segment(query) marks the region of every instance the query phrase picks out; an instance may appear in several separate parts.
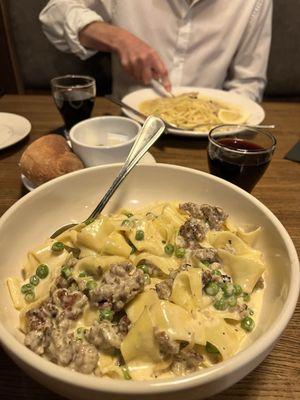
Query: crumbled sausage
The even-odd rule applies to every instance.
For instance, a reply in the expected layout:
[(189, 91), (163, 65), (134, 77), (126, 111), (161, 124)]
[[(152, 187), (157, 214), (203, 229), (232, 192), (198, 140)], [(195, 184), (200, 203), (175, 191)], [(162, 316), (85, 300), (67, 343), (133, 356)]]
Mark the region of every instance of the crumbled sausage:
[(208, 224), (210, 229), (216, 230), (220, 230), (221, 227), (224, 222), (228, 216), (222, 208), (213, 206), (207, 204), (203, 204), (202, 206), (201, 204), (201, 210), (204, 216), (204, 221)]
[(200, 221), (200, 220), (207, 224), (210, 229), (219, 230), (224, 222), (228, 216), (222, 208), (213, 206), (206, 204), (198, 205), (194, 203), (189, 202), (185, 203), (179, 205), (179, 208), (187, 213), (189, 217)]
[(192, 349), (186, 350), (188, 349), (184, 348), (178, 354), (174, 356), (174, 360), (171, 366), (171, 368), (175, 375), (185, 375), (194, 372), (198, 370), (203, 360), (203, 357), (198, 353), (194, 350)]
[(85, 335), (86, 340), (100, 350), (110, 350), (115, 348), (119, 349), (121, 345), (121, 335), (119, 334), (117, 325), (113, 324), (109, 320), (105, 320), (98, 322), (96, 321)]
[(174, 280), (170, 278), (168, 278), (164, 280), (157, 284), (155, 285), (157, 294), (160, 299), (169, 299), (169, 296), (170, 298), (172, 292), (172, 288)]
[(97, 366), (99, 355), (97, 349), (92, 345), (88, 343), (85, 343), (81, 341), (76, 341), (74, 348), (75, 352), (74, 357), (72, 364), (75, 370), (81, 372), (85, 374), (90, 374), (94, 371)]
[(213, 270), (211, 270), (207, 269), (203, 271), (202, 276), (202, 280), (203, 288), (208, 282), (212, 281), (218, 283), (230, 283), (232, 282), (232, 278), (229, 276), (225, 274), (217, 275), (213, 273)]
[(56, 329), (52, 330), (51, 335), (51, 341), (49, 346), (47, 349), (47, 354), (51, 360), (55, 362), (60, 365), (66, 366), (69, 365), (73, 358), (75, 352), (73, 335), (67, 333), (65, 328), (59, 327)]
[(168, 334), (164, 331), (155, 331), (154, 334), (155, 339), (157, 342), (159, 346), (160, 351), (165, 355), (171, 355), (178, 354), (180, 349), (180, 343), (171, 339), (170, 338)]
[(191, 217), (197, 219), (203, 219), (204, 216), (201, 210), (201, 206), (191, 202), (187, 202), (179, 205), (179, 209), (184, 211), (185, 212)]
[(49, 346), (50, 342), (50, 336), (51, 336), (50, 332), (51, 332), (49, 327), (44, 328), (46, 329), (32, 330), (25, 335), (24, 344), (33, 351), (37, 354), (41, 355), (44, 354), (46, 348)]
[(199, 221), (194, 218), (190, 218), (181, 226), (179, 230), (179, 234), (184, 238), (186, 245), (186, 247), (191, 247), (194, 243), (195, 242), (200, 242), (204, 239), (205, 235), (205, 230), (203, 226)]
[(97, 287), (91, 290), (89, 295), (91, 302), (97, 305), (102, 302), (106, 302), (110, 303), (113, 310), (118, 311), (122, 310), (126, 304), (134, 298), (138, 294), (143, 291), (145, 283), (144, 278), (144, 273), (138, 269), (132, 269), (132, 265), (129, 263), (114, 264), (104, 275)]
[(55, 304), (63, 309), (65, 317), (74, 320), (78, 318), (82, 314), (84, 306), (87, 304), (88, 300), (86, 296), (82, 292), (78, 291), (70, 291), (67, 289), (57, 289), (53, 294), (53, 300)]
[(40, 307), (29, 310), (26, 314), (26, 323), (27, 331), (44, 329), (45, 326), (51, 326), (51, 318), (55, 318), (58, 312), (58, 311), (57, 307), (53, 304), (51, 300), (47, 300), (40, 305)]
[(118, 332), (124, 337), (126, 336), (129, 330), (131, 323), (131, 322), (127, 316), (128, 315), (125, 315), (119, 320), (118, 325)]
[(197, 248), (199, 249), (192, 250), (192, 256), (196, 258), (202, 262), (205, 261), (211, 263), (216, 261), (217, 259), (217, 250), (213, 248)]

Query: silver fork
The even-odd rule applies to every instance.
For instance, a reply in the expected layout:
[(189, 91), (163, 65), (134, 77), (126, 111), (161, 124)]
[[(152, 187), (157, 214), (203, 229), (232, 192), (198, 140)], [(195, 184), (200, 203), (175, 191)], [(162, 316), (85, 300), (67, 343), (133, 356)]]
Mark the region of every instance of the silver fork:
[[(146, 120), (141, 130), (137, 136), (132, 148), (129, 154), (117, 176), (94, 210), (84, 222), (86, 224), (95, 219), (99, 215), (122, 182), (138, 162), (161, 135), (165, 129), (165, 125), (161, 119), (150, 115)], [(51, 238), (55, 238), (62, 233), (78, 224), (71, 223), (63, 226), (56, 230), (51, 236)]]

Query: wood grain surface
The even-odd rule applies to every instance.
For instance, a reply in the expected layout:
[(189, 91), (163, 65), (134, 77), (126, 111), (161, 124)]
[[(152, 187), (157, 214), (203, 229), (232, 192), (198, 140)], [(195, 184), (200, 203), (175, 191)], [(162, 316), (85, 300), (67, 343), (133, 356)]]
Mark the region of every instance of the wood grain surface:
[[(261, 201), (278, 217), (289, 233), (298, 251), (300, 247), (300, 164), (284, 159), (285, 154), (300, 139), (300, 103), (286, 102), (268, 102), (262, 103), (266, 113), (266, 123), (273, 123), (277, 126), (273, 133), (277, 139), (277, 149), (268, 170), (257, 185), (252, 194)], [(300, 399), (300, 309), (299, 303), (293, 317), (279, 340), (270, 354), (261, 365), (241, 381), (222, 393), (211, 398), (215, 400), (247, 400), (252, 399), (267, 400)], [(18, 164), (21, 154), (29, 143), (44, 134), (54, 131), (62, 125), (62, 120), (50, 96), (21, 96), (7, 95), (0, 99), (0, 112), (10, 112), (23, 115), (32, 122), (32, 130), (29, 137), (21, 142), (4, 150), (0, 150), (0, 216), (23, 195), (27, 193), (26, 189), (22, 186)], [(180, 165), (208, 172), (206, 154), (207, 138), (198, 139), (166, 135), (150, 150), (158, 162)], [(0, 400), (62, 400), (62, 398), (54, 394), (31, 379), (12, 362), (0, 348)], [(120, 109), (105, 99), (98, 98), (92, 115), (121, 115)]]

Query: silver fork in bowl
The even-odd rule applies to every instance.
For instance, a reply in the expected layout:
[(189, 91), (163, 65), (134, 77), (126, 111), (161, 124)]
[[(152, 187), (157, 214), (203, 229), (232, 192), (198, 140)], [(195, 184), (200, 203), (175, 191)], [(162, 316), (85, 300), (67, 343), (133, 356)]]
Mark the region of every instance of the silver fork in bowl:
[[(122, 182), (138, 162), (161, 135), (165, 129), (165, 124), (161, 119), (153, 116), (149, 116), (138, 134), (129, 154), (117, 176), (94, 210), (90, 215), (83, 223), (88, 223), (94, 220), (99, 215)], [(51, 236), (52, 239), (57, 237), (62, 233), (79, 224), (71, 223), (63, 226), (56, 230)]]

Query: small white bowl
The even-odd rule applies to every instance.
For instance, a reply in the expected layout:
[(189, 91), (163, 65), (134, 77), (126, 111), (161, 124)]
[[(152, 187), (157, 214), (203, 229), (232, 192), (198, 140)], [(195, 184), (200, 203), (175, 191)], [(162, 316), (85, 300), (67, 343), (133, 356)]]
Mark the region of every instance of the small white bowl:
[(86, 167), (119, 162), (124, 162), (134, 142), (136, 136), (141, 128), (140, 124), (129, 118), (118, 116), (100, 116), (82, 121), (71, 128), (70, 139), (73, 151), (80, 157)]

